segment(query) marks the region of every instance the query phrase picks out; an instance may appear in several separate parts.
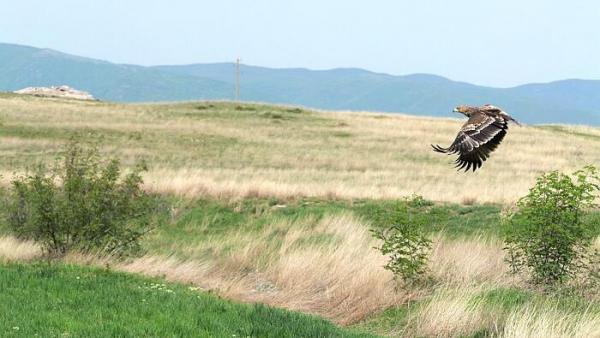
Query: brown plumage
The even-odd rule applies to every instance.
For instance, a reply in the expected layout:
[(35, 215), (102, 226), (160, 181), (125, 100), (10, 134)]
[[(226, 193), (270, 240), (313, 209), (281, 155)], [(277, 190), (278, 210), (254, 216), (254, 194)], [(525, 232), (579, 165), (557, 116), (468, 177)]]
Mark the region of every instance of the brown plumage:
[(461, 128), (453, 143), (447, 148), (443, 148), (438, 145), (432, 145), (434, 150), (441, 153), (445, 153), (449, 155), (458, 153), (460, 155), (455, 162), (458, 169), (467, 171), (472, 168), (473, 171), (481, 167), (483, 163), (497, 147), (501, 142), (507, 133), (509, 120), (518, 124), (518, 122), (500, 108), (489, 104), (479, 107), (474, 107), (461, 105), (455, 108), (454, 112), (462, 113), (469, 118), (468, 120)]

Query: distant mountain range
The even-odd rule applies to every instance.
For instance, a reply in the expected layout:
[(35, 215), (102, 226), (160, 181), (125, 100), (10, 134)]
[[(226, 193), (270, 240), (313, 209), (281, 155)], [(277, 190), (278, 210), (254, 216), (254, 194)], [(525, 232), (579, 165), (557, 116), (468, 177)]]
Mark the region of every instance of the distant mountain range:
[[(291, 104), (326, 109), (362, 110), (394, 112), (434, 116), (452, 116), (451, 109), (458, 104), (476, 105), (490, 103), (500, 106), (524, 123), (562, 123), (600, 125), (600, 80), (565, 80), (540, 84), (530, 84), (509, 88), (495, 88), (454, 81), (436, 75), (418, 74), (399, 76), (371, 72), (363, 69), (345, 68), (326, 70), (312, 70), (297, 68), (279, 69), (241, 65), (241, 100)], [(135, 65), (119, 64), (71, 55), (48, 49), (0, 43), (0, 91), (11, 91), (30, 86), (66, 85), (89, 92), (99, 99), (123, 102), (194, 100), (208, 99), (232, 99), (234, 94), (235, 64), (227, 63), (143, 67)]]

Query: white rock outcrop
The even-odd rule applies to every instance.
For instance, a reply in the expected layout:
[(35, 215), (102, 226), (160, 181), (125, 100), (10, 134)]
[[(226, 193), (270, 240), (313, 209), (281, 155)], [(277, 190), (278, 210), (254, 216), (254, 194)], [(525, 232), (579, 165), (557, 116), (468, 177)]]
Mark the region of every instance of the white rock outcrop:
[(85, 100), (96, 100), (90, 93), (72, 88), (63, 84), (62, 86), (40, 87), (29, 87), (15, 91), (13, 92), (19, 94), (26, 94), (39, 96), (60, 97), (72, 98), (76, 99)]

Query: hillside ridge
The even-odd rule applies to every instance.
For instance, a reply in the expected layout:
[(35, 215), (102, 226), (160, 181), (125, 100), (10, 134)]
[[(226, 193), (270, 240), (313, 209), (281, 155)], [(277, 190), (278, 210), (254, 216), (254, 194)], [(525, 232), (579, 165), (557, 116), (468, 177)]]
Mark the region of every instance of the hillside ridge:
[[(600, 125), (600, 80), (565, 79), (547, 83), (533, 83), (507, 88), (487, 87), (449, 79), (438, 75), (420, 73), (405, 75), (395, 75), (373, 72), (358, 68), (339, 68), (324, 70), (312, 70), (304, 68), (271, 68), (247, 65), (241, 65), (241, 100), (248, 101), (298, 105), (320, 109), (337, 110), (399, 112), (417, 115), (436, 116), (450, 116), (453, 107), (460, 104), (476, 105), (490, 103), (500, 106), (525, 123), (554, 123)], [(201, 64), (149, 66), (121, 64), (63, 53), (52, 49), (0, 43), (0, 91), (13, 91), (27, 87), (54, 86), (64, 84), (89, 92), (98, 99), (121, 102), (142, 102), (233, 99), (235, 90), (235, 64), (226, 62)]]

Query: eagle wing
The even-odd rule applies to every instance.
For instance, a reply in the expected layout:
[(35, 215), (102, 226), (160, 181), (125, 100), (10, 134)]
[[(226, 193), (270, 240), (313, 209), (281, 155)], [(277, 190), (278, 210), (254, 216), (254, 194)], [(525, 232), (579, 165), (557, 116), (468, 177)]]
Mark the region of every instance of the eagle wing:
[(458, 152), (459, 156), (455, 162), (458, 170), (465, 169), (467, 172), (471, 167), (473, 171), (482, 166), (483, 163), (497, 147), (500, 144), (507, 132), (508, 126), (507, 121), (503, 116), (494, 114), (487, 114), (483, 112), (479, 112), (472, 115), (469, 119), (461, 128), (453, 143), (447, 148), (443, 148), (438, 145), (432, 145), (433, 149), (438, 152), (449, 154), (454, 154)]

